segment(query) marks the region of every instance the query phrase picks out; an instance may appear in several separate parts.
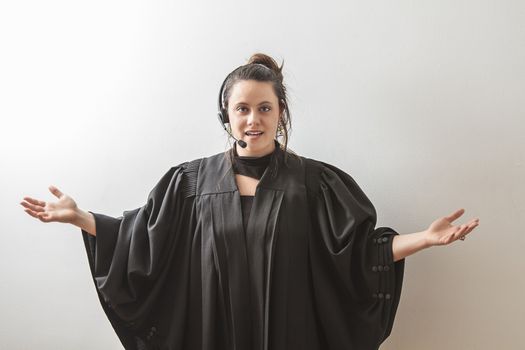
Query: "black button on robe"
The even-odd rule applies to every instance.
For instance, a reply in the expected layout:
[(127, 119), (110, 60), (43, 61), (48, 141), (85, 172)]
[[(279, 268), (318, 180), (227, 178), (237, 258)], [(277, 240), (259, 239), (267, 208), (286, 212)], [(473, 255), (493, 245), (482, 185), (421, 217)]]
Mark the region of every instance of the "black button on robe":
[(142, 207), (124, 212), (117, 218), (95, 213), (97, 237), (82, 231), (91, 271), (103, 309), (126, 349), (279, 350), (375, 350), (390, 334), (400, 297), (405, 260), (393, 262), (392, 239), (397, 233), (390, 227), (376, 228), (376, 210), (351, 176), (334, 166), (308, 158), (289, 156), (285, 165), (283, 151), (277, 146), (257, 187), (246, 232), (243, 227), (240, 196), (230, 164), (224, 153), (180, 164), (169, 169), (152, 190)]

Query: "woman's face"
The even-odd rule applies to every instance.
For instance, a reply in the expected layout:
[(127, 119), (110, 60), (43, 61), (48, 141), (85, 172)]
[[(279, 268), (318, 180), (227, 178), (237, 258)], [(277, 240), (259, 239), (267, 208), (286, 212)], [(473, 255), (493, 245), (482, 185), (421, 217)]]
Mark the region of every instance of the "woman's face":
[[(262, 82), (254, 80), (241, 80), (233, 85), (228, 103), (228, 114), (233, 135), (238, 139), (245, 141), (248, 144), (246, 148), (237, 147), (237, 153), (242, 156), (252, 156), (256, 157), (265, 155), (274, 151), (275, 145), (274, 141), (277, 129), (280, 113), (278, 99), (274, 92), (271, 82)], [(255, 135), (248, 135), (253, 131)]]

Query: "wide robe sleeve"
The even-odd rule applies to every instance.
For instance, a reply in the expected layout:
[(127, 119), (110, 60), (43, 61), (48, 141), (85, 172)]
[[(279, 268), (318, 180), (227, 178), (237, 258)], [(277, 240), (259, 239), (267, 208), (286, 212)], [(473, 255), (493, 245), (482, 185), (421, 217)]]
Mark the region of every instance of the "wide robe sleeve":
[[(150, 327), (162, 323), (162, 308), (166, 309), (166, 305), (162, 305), (169, 290), (172, 305), (184, 305), (183, 301), (177, 301), (177, 292), (172, 289), (180, 290), (180, 295), (184, 295), (184, 273), (188, 258), (188, 248), (191, 244), (191, 229), (193, 210), (193, 200), (188, 194), (192, 192), (193, 183), (187, 181), (188, 173), (196, 169), (189, 169), (188, 162), (170, 168), (162, 177), (148, 195), (146, 203), (141, 207), (123, 212), (122, 216), (116, 217), (90, 212), (95, 216), (96, 230), (96, 237), (82, 230), (83, 239), (87, 253), (90, 269), (102, 307), (125, 348), (130, 349), (150, 348), (146, 343), (155, 339), (155, 332), (161, 332), (162, 326)], [(173, 287), (173, 274), (179, 275), (178, 286)], [(174, 324), (176, 320), (164, 320)], [(184, 310), (179, 310), (182, 316)]]
[(404, 267), (404, 259), (394, 262), (392, 248), (393, 237), (399, 233), (389, 227), (376, 227), (376, 211), (369, 199), (350, 175), (330, 164), (319, 162), (320, 166), (310, 185), (311, 218), (313, 226), (309, 247), (311, 260), (312, 278), (319, 321), (331, 349), (354, 349), (365, 350), (378, 349), (380, 344), (390, 335), (400, 298)]

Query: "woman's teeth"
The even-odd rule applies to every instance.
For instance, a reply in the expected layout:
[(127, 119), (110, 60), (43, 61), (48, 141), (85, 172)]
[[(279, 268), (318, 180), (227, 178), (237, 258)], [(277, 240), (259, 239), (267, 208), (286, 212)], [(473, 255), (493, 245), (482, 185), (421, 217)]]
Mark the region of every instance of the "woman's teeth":
[(246, 132), (245, 134), (249, 136), (255, 136), (260, 135), (264, 132)]

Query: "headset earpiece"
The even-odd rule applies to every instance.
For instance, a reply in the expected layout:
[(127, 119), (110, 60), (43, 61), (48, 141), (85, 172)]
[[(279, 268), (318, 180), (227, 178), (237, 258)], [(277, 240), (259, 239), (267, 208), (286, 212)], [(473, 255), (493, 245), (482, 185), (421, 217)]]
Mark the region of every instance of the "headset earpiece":
[(222, 124), (230, 123), (229, 122), (229, 120), (228, 113), (223, 107), (218, 113), (219, 119)]
[(220, 111), (216, 114), (218, 115), (219, 122), (223, 125), (227, 123), (229, 123), (229, 121), (227, 117), (225, 118), (223, 113), (224, 112)]
[(229, 119), (227, 110), (224, 109), (223, 104), (223, 92), (224, 86), (228, 77), (226, 77), (226, 78), (223, 82), (220, 88), (218, 102), (218, 115), (220, 123), (224, 126), (225, 123), (229, 123)]

